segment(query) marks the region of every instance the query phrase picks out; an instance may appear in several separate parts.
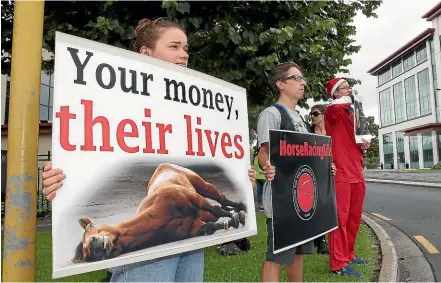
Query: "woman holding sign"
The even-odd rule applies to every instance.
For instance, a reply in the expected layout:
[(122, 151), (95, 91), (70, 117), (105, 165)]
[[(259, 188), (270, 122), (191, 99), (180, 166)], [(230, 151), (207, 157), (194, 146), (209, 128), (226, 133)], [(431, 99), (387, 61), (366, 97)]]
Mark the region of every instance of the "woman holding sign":
[[(172, 282), (176, 281), (199, 282), (203, 282), (204, 264), (204, 249), (191, 251), (162, 258), (121, 266), (111, 268), (112, 276), (111, 281), (151, 281)], [(139, 23), (135, 30), (135, 40), (134, 47), (136, 52), (182, 66), (187, 67), (189, 55), (188, 50), (187, 37), (182, 27), (176, 23), (172, 21), (164, 19), (159, 19), (152, 21), (148, 19), (142, 19)], [(45, 166), (42, 174), (43, 184), (43, 193), (48, 200), (52, 201), (56, 195), (56, 191), (62, 186), (62, 182), (66, 177), (61, 169), (56, 168), (52, 168), (52, 163), (48, 162)], [(248, 171), (250, 180), (254, 183), (254, 171), (251, 166)]]
[[(326, 109), (326, 105), (322, 104), (317, 104), (319, 105), (314, 105), (311, 109), (310, 115), (312, 120), (313, 125), (311, 127), (309, 132), (322, 135), (326, 135), (326, 132), (324, 120), (324, 113)], [(317, 252), (321, 254), (328, 254), (328, 246), (325, 237), (325, 235), (322, 236), (314, 240), (314, 244), (317, 249)]]

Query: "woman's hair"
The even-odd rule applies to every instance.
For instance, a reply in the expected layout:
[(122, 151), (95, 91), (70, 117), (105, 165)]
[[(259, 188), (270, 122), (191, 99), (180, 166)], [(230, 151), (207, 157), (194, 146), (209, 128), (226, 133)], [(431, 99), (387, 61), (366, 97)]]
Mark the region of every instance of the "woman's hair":
[(321, 113), (324, 113), (327, 106), (326, 104), (316, 104), (318, 105), (314, 105), (311, 109), (311, 113), (314, 109), (318, 109)]
[(291, 61), (286, 62), (282, 63), (281, 63), (276, 66), (272, 72), (272, 74), (270, 78), (270, 84), (273, 88), (277, 89), (276, 85), (275, 85), (277, 81), (282, 79), (287, 76), (288, 72), (288, 70), (292, 68), (296, 68), (300, 70), (303, 74), (303, 72), (299, 66), (295, 63)]
[(181, 30), (185, 33), (185, 31), (183, 27), (177, 23), (169, 19), (163, 18), (159, 18), (154, 20), (146, 19), (141, 19), (138, 24), (134, 31), (135, 39), (133, 46), (136, 52), (140, 52), (141, 47), (144, 46), (148, 47), (153, 48), (158, 40), (163, 30), (169, 28), (177, 28)]

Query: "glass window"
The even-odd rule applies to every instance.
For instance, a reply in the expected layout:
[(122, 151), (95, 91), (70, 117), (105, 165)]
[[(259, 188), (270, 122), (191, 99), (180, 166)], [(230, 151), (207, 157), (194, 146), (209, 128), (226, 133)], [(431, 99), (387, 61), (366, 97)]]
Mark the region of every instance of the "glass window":
[(381, 125), (384, 126), (392, 124), (392, 111), (393, 111), (392, 107), (391, 88), (389, 88), (379, 93), (380, 95), (380, 111)]
[(53, 98), (52, 100), (53, 92), (53, 78), (52, 80), (53, 75), (46, 73), (42, 70), (42, 82), (40, 90), (40, 121), (44, 120), (46, 121), (50, 121), (53, 119), (52, 114)]
[(436, 90), (438, 87), (437, 74), (435, 58), (436, 58), (434, 45), (434, 41), (432, 38), (429, 42), (430, 50), (431, 65), (432, 69), (433, 81), (433, 87), (435, 98), (435, 104), (436, 120), (439, 121), (441, 120), (439, 108), (439, 100), (438, 93)]
[(393, 151), (393, 147), (392, 134), (390, 133), (383, 135), (383, 144), (384, 164), (384, 168), (387, 169), (392, 169), (393, 167), (394, 160)]
[(424, 41), (416, 50), (416, 60), (417, 64), (421, 63), (427, 60), (427, 53), (426, 48), (426, 44)]
[(417, 117), (418, 115), (417, 103), (416, 92), (415, 80), (414, 76), (412, 76), (404, 80), (405, 95), (407, 115), (407, 119), (412, 119)]
[(405, 169), (405, 161), (404, 142), (404, 134), (405, 133), (397, 131), (399, 132), (396, 132), (396, 141), (397, 155), (397, 159), (398, 169)]
[(50, 86), (53, 87), (54, 87), (54, 74), (51, 74), (50, 79)]
[(405, 120), (404, 106), (403, 89), (402, 84), (401, 82), (394, 85), (393, 88), (394, 105), (395, 109), (395, 123), (401, 122)]
[(419, 99), (420, 105), (420, 115), (426, 115), (431, 114), (431, 103), (430, 86), (429, 73), (428, 69), (425, 69), (417, 74), (418, 82)]
[(403, 72), (403, 66), (401, 60), (399, 60), (399, 61), (393, 64), (392, 67), (392, 74), (393, 78), (397, 77), (399, 75)]
[(416, 136), (409, 136), (409, 140), (410, 158), (410, 168), (415, 169), (419, 169), (419, 161), (418, 142), (418, 137)]
[(432, 168), (434, 165), (433, 156), (433, 152), (432, 133), (430, 133), (432, 132), (422, 133), (423, 156), (424, 169), (425, 168)]
[(40, 104), (46, 105), (50, 105), (50, 90), (49, 86), (44, 85), (42, 84), (40, 88)]
[(408, 55), (403, 58), (403, 63), (404, 71), (406, 71), (414, 67), (415, 65), (415, 54), (413, 51), (412, 53)]
[(42, 105), (40, 105), (40, 111), (39, 109), (40, 113), (40, 121), (43, 120), (49, 120), (49, 107)]
[(41, 84), (50, 85), (50, 74), (49, 76), (46, 72), (42, 71), (41, 74)]
[[(50, 121), (52, 120), (53, 92), (53, 76), (42, 71), (41, 74), (40, 98), (40, 114), (39, 121), (43, 120)], [(9, 117), (9, 103), (10, 81), (10, 77), (7, 75), (6, 95), (5, 108), (5, 119), (4, 123), (8, 125)]]
[(388, 66), (388, 69), (383, 71), (378, 77), (378, 84), (381, 85), (392, 79), (392, 73), (390, 68)]

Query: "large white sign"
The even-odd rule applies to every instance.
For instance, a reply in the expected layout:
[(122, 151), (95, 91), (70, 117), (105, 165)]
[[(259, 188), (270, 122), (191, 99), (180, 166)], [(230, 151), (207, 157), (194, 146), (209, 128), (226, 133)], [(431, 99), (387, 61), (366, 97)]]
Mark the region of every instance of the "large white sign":
[(246, 90), (240, 87), (190, 69), (129, 51), (57, 32), (56, 36), (52, 147), (53, 151), (53, 167), (63, 169), (66, 178), (53, 203), (52, 219), (53, 261), (53, 278), (57, 278), (166, 256), (206, 247), (254, 235), (257, 231), (252, 188), (247, 172), (250, 165)]

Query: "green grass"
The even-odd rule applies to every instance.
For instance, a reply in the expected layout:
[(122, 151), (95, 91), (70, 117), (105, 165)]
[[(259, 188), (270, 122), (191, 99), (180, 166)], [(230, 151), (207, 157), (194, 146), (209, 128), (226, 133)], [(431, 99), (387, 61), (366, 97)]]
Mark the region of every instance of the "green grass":
[[(258, 229), (258, 234), (250, 238), (252, 249), (246, 254), (238, 255), (231, 257), (224, 257), (217, 254), (215, 247), (207, 248), (205, 262), (205, 276), (204, 280), (210, 282), (260, 282), (261, 268), (265, 257), (266, 247), (266, 231), (265, 218), (262, 213), (257, 213)], [(356, 269), (363, 273), (364, 277), (360, 282), (374, 281), (373, 274), (375, 269), (378, 269), (379, 255), (379, 247), (374, 234), (366, 225), (362, 224), (357, 240), (356, 248), (358, 255), (362, 258), (368, 259), (372, 263), (362, 268), (356, 266)], [(304, 263), (304, 282), (332, 282), (357, 281), (352, 277), (344, 277), (331, 274), (329, 270), (329, 260), (327, 255), (314, 254), (305, 256)], [(281, 278), (281, 282), (287, 282), (286, 272), (282, 271)]]
[[(209, 282), (260, 282), (261, 269), (264, 259), (266, 248), (266, 231), (265, 218), (262, 213), (257, 213), (258, 229), (258, 234), (250, 238), (252, 248), (248, 253), (229, 257), (220, 256), (216, 252), (216, 247), (210, 247), (205, 250), (205, 270), (204, 281)], [(53, 280), (51, 278), (52, 261), (51, 254), (51, 232), (38, 232), (37, 237), (37, 281), (80, 282), (98, 282), (103, 280), (106, 275), (106, 270), (97, 271), (79, 275)], [(364, 274), (364, 278), (359, 282), (366, 282), (378, 279), (373, 276), (379, 270), (379, 246), (373, 233), (366, 225), (362, 224), (359, 233), (356, 246), (358, 255), (362, 258), (370, 260), (370, 264), (363, 267), (357, 267), (355, 268)], [(345, 277), (334, 275), (329, 272), (329, 261), (326, 255), (313, 254), (305, 256), (304, 269), (304, 282), (330, 282), (357, 281), (352, 277)], [(287, 282), (286, 273), (283, 271), (281, 275), (281, 282)]]
[(426, 173), (441, 172), (441, 169), (410, 169), (408, 170), (401, 170), (398, 172), (409, 173)]

